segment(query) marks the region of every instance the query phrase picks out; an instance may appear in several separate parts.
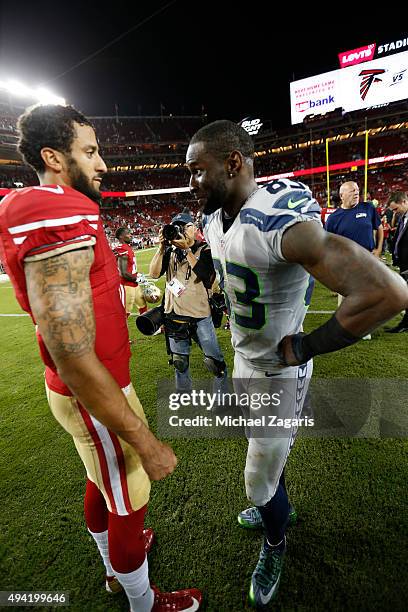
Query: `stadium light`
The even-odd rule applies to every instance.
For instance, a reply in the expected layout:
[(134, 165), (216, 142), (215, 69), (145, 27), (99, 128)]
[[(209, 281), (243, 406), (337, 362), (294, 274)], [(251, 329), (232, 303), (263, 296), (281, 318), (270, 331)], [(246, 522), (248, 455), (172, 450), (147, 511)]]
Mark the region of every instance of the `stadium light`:
[(21, 97), (30, 97), (31, 92), (29, 88), (27, 86), (17, 80), (11, 79), (7, 81), (6, 86), (9, 92), (16, 96)]
[(38, 97), (39, 102), (43, 104), (54, 104), (65, 105), (65, 99), (54, 94), (47, 89), (43, 87), (38, 87), (35, 92)]
[(30, 98), (42, 104), (57, 104), (64, 105), (66, 104), (65, 99), (52, 93), (52, 92), (45, 88), (40, 86), (35, 89), (28, 86), (15, 79), (9, 79), (6, 81), (0, 79), (0, 89), (5, 90), (11, 95), (17, 97)]

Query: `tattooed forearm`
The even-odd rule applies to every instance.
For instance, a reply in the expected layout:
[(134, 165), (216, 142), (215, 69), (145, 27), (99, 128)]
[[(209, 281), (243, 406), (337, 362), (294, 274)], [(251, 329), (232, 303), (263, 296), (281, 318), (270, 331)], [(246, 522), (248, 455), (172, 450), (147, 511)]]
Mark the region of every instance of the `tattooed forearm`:
[(84, 354), (93, 349), (95, 337), (95, 327), (92, 297), (89, 279), (89, 271), (93, 261), (93, 250), (89, 248), (26, 264), (25, 269), (28, 294), (32, 311), (40, 332), (51, 355), (56, 363), (65, 357)]

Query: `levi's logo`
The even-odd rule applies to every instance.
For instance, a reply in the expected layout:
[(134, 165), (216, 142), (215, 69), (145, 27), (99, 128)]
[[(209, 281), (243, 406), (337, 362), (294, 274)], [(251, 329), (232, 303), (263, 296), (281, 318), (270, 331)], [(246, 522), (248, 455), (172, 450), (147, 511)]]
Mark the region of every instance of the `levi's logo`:
[(369, 61), (373, 59), (376, 47), (376, 43), (374, 43), (350, 51), (339, 53), (338, 56), (341, 68), (343, 68), (363, 62)]

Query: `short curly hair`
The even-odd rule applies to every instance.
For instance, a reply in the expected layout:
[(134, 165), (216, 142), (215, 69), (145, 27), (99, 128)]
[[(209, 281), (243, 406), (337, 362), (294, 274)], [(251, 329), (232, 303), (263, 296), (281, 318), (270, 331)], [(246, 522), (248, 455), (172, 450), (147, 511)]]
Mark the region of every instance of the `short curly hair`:
[(74, 123), (93, 127), (89, 120), (72, 106), (50, 105), (36, 105), (27, 109), (24, 114), (19, 117), (17, 125), (19, 136), (18, 149), (24, 160), (28, 164), (39, 174), (45, 173), (45, 165), (41, 155), (41, 148), (48, 147), (64, 153), (70, 153), (75, 134)]

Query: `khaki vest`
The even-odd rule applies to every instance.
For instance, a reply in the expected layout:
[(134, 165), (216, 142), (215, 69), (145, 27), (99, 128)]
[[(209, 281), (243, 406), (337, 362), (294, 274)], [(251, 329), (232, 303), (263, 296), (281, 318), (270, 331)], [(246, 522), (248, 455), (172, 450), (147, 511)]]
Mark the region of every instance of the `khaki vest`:
[[(177, 314), (197, 318), (203, 318), (210, 315), (210, 309), (208, 301), (208, 295), (203, 283), (199, 280), (186, 259), (179, 263), (174, 252), (171, 252), (170, 261), (166, 274), (166, 281), (168, 282), (175, 278), (186, 288), (182, 295), (178, 297), (174, 296), (170, 291), (166, 289), (165, 298), (165, 312), (169, 313), (173, 311)], [(194, 254), (198, 259), (203, 247), (199, 247)]]

